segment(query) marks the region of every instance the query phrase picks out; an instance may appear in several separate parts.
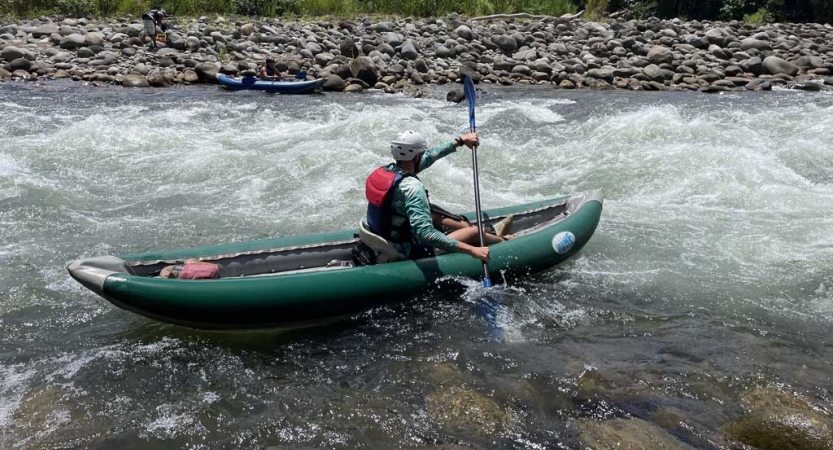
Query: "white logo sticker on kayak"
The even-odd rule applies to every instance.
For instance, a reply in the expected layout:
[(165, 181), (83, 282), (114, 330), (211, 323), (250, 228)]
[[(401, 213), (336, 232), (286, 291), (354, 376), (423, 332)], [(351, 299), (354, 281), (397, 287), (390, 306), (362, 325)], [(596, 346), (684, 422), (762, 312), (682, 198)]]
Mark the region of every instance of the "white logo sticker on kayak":
[(552, 246), (556, 253), (560, 254), (564, 254), (571, 250), (574, 245), (576, 241), (574, 234), (568, 231), (564, 231), (557, 234), (553, 237), (552, 242)]

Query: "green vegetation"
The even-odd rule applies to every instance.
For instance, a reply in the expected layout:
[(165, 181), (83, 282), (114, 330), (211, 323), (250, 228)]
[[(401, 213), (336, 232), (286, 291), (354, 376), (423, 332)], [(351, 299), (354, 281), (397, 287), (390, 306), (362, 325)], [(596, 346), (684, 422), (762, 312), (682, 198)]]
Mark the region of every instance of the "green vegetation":
[(599, 20), (605, 17), (608, 10), (609, 2), (608, 0), (587, 0), (586, 6), (585, 20)]
[[(321, 16), (325, 15), (352, 16), (360, 13), (426, 17), (443, 15), (454, 12), (467, 15), (526, 12), (540, 14), (558, 15), (575, 12), (576, 6), (569, 0), (4, 0), (0, 0), (0, 13), (20, 17), (32, 17), (44, 14), (61, 14), (71, 16), (97, 15), (112, 16), (130, 13), (139, 14), (152, 8), (165, 8), (169, 14), (191, 16), (206, 14), (233, 14), (270, 17), (289, 15)], [(608, 0), (591, 0), (605, 5)]]
[(833, 0), (0, 0), (0, 14), (18, 17), (34, 17), (45, 14), (117, 16), (127, 14), (139, 14), (152, 8), (164, 8), (172, 15), (193, 16), (208, 14), (233, 14), (269, 17), (298, 15), (311, 16), (333, 15), (343, 17), (351, 17), (361, 14), (375, 14), (424, 17), (439, 16), (454, 12), (470, 16), (524, 12), (537, 14), (558, 15), (574, 12), (579, 9), (587, 9), (586, 18), (593, 20), (603, 19), (607, 13), (627, 9), (637, 18), (657, 17), (708, 20), (742, 20), (748, 23), (757, 23), (778, 21), (813, 22), (833, 22)]
[[(608, 11), (627, 9), (637, 18), (646, 18), (652, 16), (663, 18), (679, 17), (685, 19), (710, 20), (742, 20), (753, 23), (780, 21), (833, 23), (833, 1), (829, 0), (610, 0)], [(588, 4), (592, 1), (586, 0)]]

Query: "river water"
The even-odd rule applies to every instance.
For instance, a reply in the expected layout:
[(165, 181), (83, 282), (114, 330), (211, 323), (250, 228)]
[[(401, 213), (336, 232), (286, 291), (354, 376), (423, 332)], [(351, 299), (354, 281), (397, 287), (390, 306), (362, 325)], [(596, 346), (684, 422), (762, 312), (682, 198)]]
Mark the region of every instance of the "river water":
[[(726, 448), (721, 426), (742, 414), (741, 395), (753, 386), (772, 386), (810, 400), (823, 411), (833, 409), (833, 215), (833, 95), (787, 91), (714, 95), (691, 93), (570, 92), (539, 88), (487, 88), (478, 103), (482, 204), (487, 208), (529, 202), (581, 190), (604, 189), (605, 209), (596, 235), (577, 258), (549, 272), (486, 293), (476, 280), (458, 280), (459, 290), (430, 290), (329, 325), (304, 330), (233, 333), (202, 332), (155, 322), (117, 308), (78, 285), (65, 272), (67, 262), (85, 256), (129, 253), (352, 228), (364, 213), (363, 180), (372, 168), (387, 161), (386, 142), (399, 130), (416, 129), (438, 143), (466, 130), (466, 107), (446, 102), (440, 87), (422, 99), (380, 94), (287, 97), (204, 88), (149, 90), (7, 83), (0, 85), (0, 435), (2, 448), (456, 448), (581, 449), (580, 423), (628, 417), (660, 425), (681, 444), (703, 449)], [(462, 151), (439, 162), (422, 177), (435, 200), (453, 211), (473, 210), (470, 157)]]

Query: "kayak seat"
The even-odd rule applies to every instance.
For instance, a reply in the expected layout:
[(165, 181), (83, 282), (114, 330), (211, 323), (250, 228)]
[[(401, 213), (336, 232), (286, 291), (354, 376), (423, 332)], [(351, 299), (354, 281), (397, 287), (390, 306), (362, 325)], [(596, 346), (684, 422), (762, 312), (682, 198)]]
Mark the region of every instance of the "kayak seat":
[(380, 264), (407, 260), (408, 258), (396, 250), (393, 244), (384, 238), (370, 231), (368, 226), (363, 219), (359, 225), (359, 239), (376, 253), (376, 263)]

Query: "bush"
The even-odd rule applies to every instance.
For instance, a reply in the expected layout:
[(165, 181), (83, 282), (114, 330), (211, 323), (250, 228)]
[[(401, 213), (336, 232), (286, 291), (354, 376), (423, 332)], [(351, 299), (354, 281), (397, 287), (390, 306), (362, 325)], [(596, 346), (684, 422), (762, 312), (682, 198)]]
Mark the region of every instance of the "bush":
[(609, 3), (608, 0), (587, 0), (586, 9), (585, 19), (590, 20), (599, 20), (607, 16), (608, 7)]

